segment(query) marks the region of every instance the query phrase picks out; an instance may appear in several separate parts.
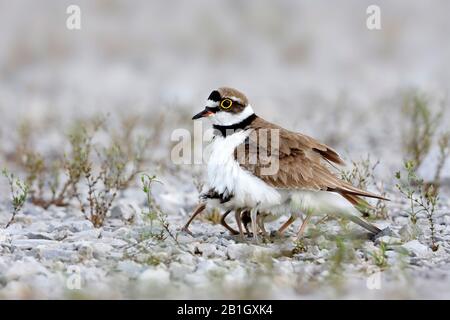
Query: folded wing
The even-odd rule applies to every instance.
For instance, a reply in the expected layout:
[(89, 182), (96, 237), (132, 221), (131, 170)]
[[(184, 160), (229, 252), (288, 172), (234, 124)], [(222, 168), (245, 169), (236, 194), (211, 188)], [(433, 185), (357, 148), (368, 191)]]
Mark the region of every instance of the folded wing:
[[(274, 188), (287, 189), (322, 190), (340, 193), (349, 201), (356, 205), (360, 200), (358, 196), (386, 199), (380, 196), (355, 187), (337, 177), (331, 170), (330, 164), (341, 165), (345, 163), (333, 149), (308, 136), (289, 131), (266, 121), (258, 117), (251, 125), (251, 134), (244, 143), (235, 149), (235, 157), (241, 166)], [(267, 175), (267, 168), (273, 165), (274, 161), (279, 161), (278, 170)]]

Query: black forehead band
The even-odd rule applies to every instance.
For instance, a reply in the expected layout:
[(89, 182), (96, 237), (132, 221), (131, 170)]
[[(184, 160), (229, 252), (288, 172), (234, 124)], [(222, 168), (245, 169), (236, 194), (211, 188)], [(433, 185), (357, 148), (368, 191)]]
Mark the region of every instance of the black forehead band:
[(221, 101), (221, 97), (220, 93), (216, 90), (214, 91), (212, 91), (208, 98), (208, 100), (215, 101), (213, 102), (217, 102)]

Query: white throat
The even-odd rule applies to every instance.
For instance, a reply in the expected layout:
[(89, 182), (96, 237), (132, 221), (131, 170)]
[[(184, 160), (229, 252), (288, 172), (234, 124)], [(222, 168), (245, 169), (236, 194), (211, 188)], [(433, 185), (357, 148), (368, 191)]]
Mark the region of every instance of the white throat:
[(225, 126), (234, 125), (239, 123), (246, 119), (253, 114), (254, 114), (254, 112), (250, 104), (248, 104), (244, 109), (243, 111), (237, 114), (228, 112), (220, 111), (213, 115), (209, 117), (213, 123), (213, 124)]

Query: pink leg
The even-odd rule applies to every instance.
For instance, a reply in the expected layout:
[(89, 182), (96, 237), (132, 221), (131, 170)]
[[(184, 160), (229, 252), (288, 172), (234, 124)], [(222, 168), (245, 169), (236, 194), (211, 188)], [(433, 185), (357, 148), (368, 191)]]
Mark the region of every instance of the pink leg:
[(186, 232), (192, 236), (194, 236), (188, 228), (191, 223), (199, 213), (200, 213), (206, 208), (206, 204), (204, 203), (200, 203), (195, 209), (193, 213), (188, 221), (183, 227), (181, 230)]
[(277, 230), (278, 234), (280, 234), (280, 235), (284, 233), (287, 228), (297, 219), (292, 216)]
[(306, 226), (310, 220), (312, 215), (311, 211), (310, 213), (308, 213), (299, 230), (297, 234), (297, 239), (298, 239), (302, 236), (304, 231), (306, 227)]

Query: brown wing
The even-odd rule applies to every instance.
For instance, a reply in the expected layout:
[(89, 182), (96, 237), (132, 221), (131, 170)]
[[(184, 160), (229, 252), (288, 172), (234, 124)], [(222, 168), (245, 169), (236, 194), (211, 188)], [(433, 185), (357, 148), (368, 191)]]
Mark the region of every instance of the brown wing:
[[(308, 136), (289, 131), (266, 121), (258, 117), (251, 125), (251, 133), (247, 140), (235, 150), (235, 157), (241, 166), (273, 187), (280, 188), (333, 191), (345, 194), (383, 198), (379, 196), (354, 187), (338, 178), (330, 169), (329, 163), (344, 164), (344, 162), (333, 149)], [(279, 167), (277, 171), (268, 170), (278, 159)], [(276, 139), (277, 133), (279, 138), (277, 144)], [(270, 130), (274, 130), (273, 137)]]

